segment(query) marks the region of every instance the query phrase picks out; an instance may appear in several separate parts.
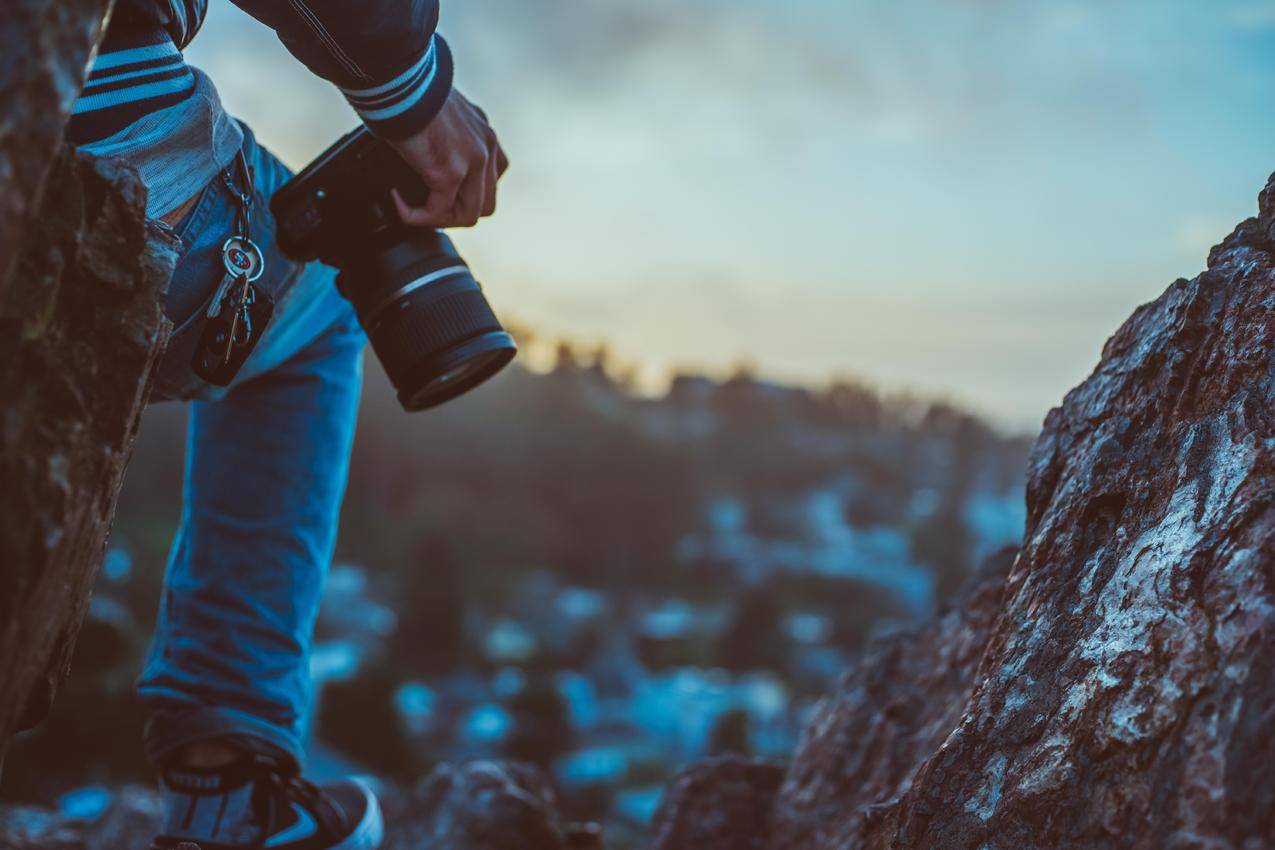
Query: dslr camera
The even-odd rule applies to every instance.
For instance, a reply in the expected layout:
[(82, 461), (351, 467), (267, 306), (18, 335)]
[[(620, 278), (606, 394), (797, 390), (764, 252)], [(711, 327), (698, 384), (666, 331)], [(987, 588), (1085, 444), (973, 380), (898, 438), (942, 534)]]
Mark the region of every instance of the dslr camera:
[(393, 188), (411, 205), (423, 205), (428, 193), (421, 179), (394, 150), (361, 127), (345, 135), (275, 193), (270, 204), (278, 225), (276, 237), (283, 252), (297, 261), (319, 260), (338, 269), (337, 288), (352, 305), (405, 410), (420, 411), (454, 399), (492, 377), (512, 360), (518, 347), (501, 325), (464, 260), (444, 233), (403, 225), (390, 195)]

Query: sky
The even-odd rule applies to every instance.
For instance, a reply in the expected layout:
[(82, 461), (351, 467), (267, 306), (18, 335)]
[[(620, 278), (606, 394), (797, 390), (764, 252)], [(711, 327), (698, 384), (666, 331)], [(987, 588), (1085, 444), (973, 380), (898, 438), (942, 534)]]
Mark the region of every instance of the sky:
[[(496, 217), (455, 237), (501, 313), (543, 334), (608, 344), (617, 359), (637, 365), (651, 386), (681, 368), (726, 375), (746, 361), (767, 377), (816, 385), (848, 376), (885, 389), (936, 395), (966, 405), (1010, 429), (1031, 430), (1095, 365), (1103, 343), (1136, 306), (1203, 268), (1208, 249), (1256, 209), (1256, 197), (1275, 165), (1275, 0), (446, 0), (441, 29), (454, 49), (459, 88), (487, 110), (512, 159)], [(207, 24), (186, 55), (213, 78), (229, 111), (253, 126), (260, 140), (294, 168), (303, 165), (357, 120), (334, 88), (293, 60), (268, 30), (223, 0), (213, 0)]]

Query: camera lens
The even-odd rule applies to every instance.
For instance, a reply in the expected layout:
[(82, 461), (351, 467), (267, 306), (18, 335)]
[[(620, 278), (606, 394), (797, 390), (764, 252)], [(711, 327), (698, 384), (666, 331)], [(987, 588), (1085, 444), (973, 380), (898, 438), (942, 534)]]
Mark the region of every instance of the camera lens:
[(338, 278), (339, 291), (353, 303), (372, 346), (397, 391), (400, 402), (408, 411), (419, 411), (442, 404), (485, 382), (511, 361), (517, 350), (514, 340), (500, 324), (472, 274), (447, 237), (440, 232), (416, 231), (406, 235), (400, 232), (366, 251), (354, 264), (345, 264)]

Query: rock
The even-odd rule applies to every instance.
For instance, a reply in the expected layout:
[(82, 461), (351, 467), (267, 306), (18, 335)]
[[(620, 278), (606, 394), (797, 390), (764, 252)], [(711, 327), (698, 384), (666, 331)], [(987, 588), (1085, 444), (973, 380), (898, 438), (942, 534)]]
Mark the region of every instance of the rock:
[(565, 850), (564, 838), (558, 823), (553, 791), (545, 777), (534, 768), (504, 762), (476, 762), (457, 768), (443, 766), (421, 784), (406, 802), (394, 807), (386, 806), (386, 820), (392, 826), (386, 837), (385, 850)]
[(835, 693), (821, 701), (806, 729), (774, 805), (774, 837), (768, 846), (788, 850), (859, 846), (842, 838), (856, 835), (909, 787), (918, 768), (935, 751), (958, 721), (976, 680), (978, 666), (999, 611), (1006, 577), (1017, 553), (1012, 548), (992, 556), (949, 608), (920, 629), (883, 638), (870, 645), (859, 663), (844, 677)]
[(784, 776), (783, 767), (732, 755), (701, 762), (675, 776), (654, 819), (656, 850), (765, 850), (771, 830), (771, 805)]
[(0, 807), (0, 850), (86, 850), (82, 832), (76, 825), (68, 823), (51, 811), (29, 806)]
[(600, 825), (593, 823), (570, 824), (564, 832), (564, 850), (604, 850), (603, 835)]
[(176, 259), (175, 241), (144, 222), (145, 190), (135, 171), (60, 149), (62, 130), (81, 85), (109, 3), (104, 0), (12, 0), (0, 20), (0, 324), (0, 517), (0, 729), (0, 763), (10, 735), (41, 720), (67, 670), (112, 518), (116, 496), (167, 331), (160, 298)]
[(102, 24), (111, 0), (6, 0), (0, 23), (0, 129), (0, 228), (0, 301), (28, 237), (29, 224), (40, 220), (41, 199), (46, 196), (46, 184), (70, 111), (88, 73), (88, 60), (103, 31)]
[[(1194, 280), (1177, 280), (1160, 299), (1139, 309), (1106, 345), (1095, 373), (1050, 413), (1031, 457), (1025, 544), (1010, 568), (1003, 557), (953, 609), (920, 631), (876, 644), (816, 714), (777, 794), (761, 789), (723, 798), (720, 781), (685, 782), (670, 798), (661, 821), (693, 828), (727, 823), (753, 806), (770, 810), (770, 850), (1054, 850), (1253, 850), (1275, 846), (1275, 736), (1275, 376), (1275, 182), (1261, 194), (1259, 217), (1245, 222), (1210, 254), (1208, 270)], [(739, 847), (737, 831), (707, 829), (698, 847), (711, 850)], [(711, 763), (687, 774), (713, 777)]]
[(103, 815), (85, 829), (86, 850), (126, 850), (130, 848), (145, 848), (158, 832), (162, 817), (158, 796), (152, 789), (131, 785), (118, 790)]
[(1050, 413), (1029, 465), (1028, 525), (1022, 551), (1009, 576), (1002, 608), (981, 664), (978, 683), (953, 730), (917, 773), (910, 788), (865, 834), (862, 847), (1167, 849), (1275, 847), (1275, 778), (1271, 724), (1275, 714), (1275, 433), (1275, 270), (1270, 233), (1275, 220), (1275, 177), (1261, 196), (1259, 218), (1247, 221), (1210, 254), (1208, 270), (1192, 281), (1178, 280), (1158, 300), (1139, 309), (1107, 344), (1095, 373)]
[(788, 770), (735, 757), (699, 763), (678, 775), (656, 815), (656, 850), (752, 850), (836, 847), (840, 836), (856, 834), (865, 818), (869, 820), (908, 787), (915, 772), (959, 720), (999, 608), (1006, 576), (1016, 553), (1011, 549), (992, 556), (962, 595), (948, 608), (924, 627), (879, 639), (870, 644), (858, 664), (845, 675), (837, 691), (818, 704)]
[(62, 813), (30, 806), (0, 806), (0, 850), (125, 850), (147, 848), (158, 830), (161, 818), (158, 796), (153, 790), (137, 786), (125, 786), (112, 793), (109, 805), (101, 815), (91, 820), (80, 820)]
[(162, 311), (162, 292), (177, 257), (174, 241), (144, 221), (145, 190), (135, 172), (112, 163), (64, 151), (51, 174), (40, 230), (31, 232), (10, 287), (0, 303), (0, 476), (0, 517), (0, 560), (7, 568), (0, 571), (0, 748), (15, 730), (33, 725), (47, 713), (57, 687), (66, 673), (114, 512), (115, 500), (169, 327)]

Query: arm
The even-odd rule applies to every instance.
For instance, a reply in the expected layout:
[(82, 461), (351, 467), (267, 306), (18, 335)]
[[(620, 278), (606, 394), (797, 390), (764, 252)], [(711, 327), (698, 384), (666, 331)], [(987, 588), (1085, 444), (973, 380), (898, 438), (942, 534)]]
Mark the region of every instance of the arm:
[(275, 30), (286, 47), (313, 72), (337, 85), (370, 130), (389, 142), (421, 177), (430, 192), (426, 206), (411, 208), (395, 195), (399, 213), (406, 224), (423, 227), (471, 226), (495, 212), (497, 185), (509, 163), (485, 114), (452, 88), (452, 58), (446, 43), (435, 33), (439, 12), (439, 0), (232, 0), (240, 7)]
[(406, 139), (423, 130), (443, 108), (452, 89), (452, 58), (446, 42), (435, 33), (439, 12), (438, 0), (232, 0), (235, 4), (276, 31), (286, 48), (317, 75), (337, 85), (370, 130), (388, 140)]

